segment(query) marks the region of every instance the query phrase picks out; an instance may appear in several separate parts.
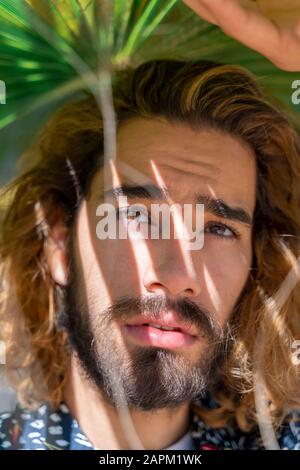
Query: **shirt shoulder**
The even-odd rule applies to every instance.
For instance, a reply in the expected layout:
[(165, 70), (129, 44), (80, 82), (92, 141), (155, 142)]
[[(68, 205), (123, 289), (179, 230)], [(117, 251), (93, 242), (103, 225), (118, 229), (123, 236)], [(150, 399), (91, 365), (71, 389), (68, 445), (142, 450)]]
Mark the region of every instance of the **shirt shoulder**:
[(57, 409), (53, 410), (48, 404), (44, 404), (34, 411), (29, 410), (17, 405), (13, 412), (0, 414), (0, 450), (89, 450), (93, 447), (79, 427), (77, 422), (73, 417), (65, 404), (61, 403)]
[(29, 448), (35, 447), (34, 444), (40, 444), (39, 448), (43, 448), (42, 435), (42, 430), (45, 424), (43, 418), (43, 412), (45, 413), (46, 409), (46, 405), (41, 406), (37, 411), (31, 411), (21, 407), (19, 404), (13, 411), (0, 414), (0, 450), (17, 450), (26, 449), (26, 445), (29, 438), (31, 441)]
[[(221, 428), (211, 428), (204, 423), (195, 413), (193, 419), (193, 435), (198, 449), (207, 450), (227, 449), (232, 450), (264, 450), (265, 447), (258, 428), (248, 433), (242, 431), (236, 426), (229, 426)], [(300, 410), (293, 410), (287, 415), (283, 424), (274, 432), (278, 445), (281, 450), (300, 450)]]
[(4, 450), (5, 448), (9, 448), (11, 445), (10, 439), (8, 439), (8, 435), (11, 434), (9, 430), (12, 428), (12, 413), (6, 412), (2, 412), (0, 415), (0, 450)]
[(282, 450), (300, 450), (300, 410), (290, 412), (286, 419), (284, 423), (281, 427), (278, 432), (278, 439), (279, 445)]

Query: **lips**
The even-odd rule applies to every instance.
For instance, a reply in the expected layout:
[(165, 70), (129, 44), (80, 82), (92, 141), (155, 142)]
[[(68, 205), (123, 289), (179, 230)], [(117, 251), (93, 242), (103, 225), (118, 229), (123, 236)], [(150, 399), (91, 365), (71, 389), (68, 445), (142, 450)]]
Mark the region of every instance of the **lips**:
[(178, 349), (190, 346), (197, 340), (197, 333), (194, 328), (177, 319), (173, 313), (168, 313), (154, 320), (148, 316), (142, 316), (140, 315), (134, 318), (122, 327), (125, 337), (138, 344), (144, 346), (152, 346), (169, 349)]
[(158, 318), (153, 319), (153, 317), (146, 315), (139, 315), (133, 318), (125, 324), (128, 326), (150, 326), (154, 328), (160, 329), (163, 331), (176, 331), (193, 336), (197, 336), (198, 334), (197, 330), (193, 326), (182, 321), (178, 319), (176, 315), (172, 311), (167, 313), (163, 314)]

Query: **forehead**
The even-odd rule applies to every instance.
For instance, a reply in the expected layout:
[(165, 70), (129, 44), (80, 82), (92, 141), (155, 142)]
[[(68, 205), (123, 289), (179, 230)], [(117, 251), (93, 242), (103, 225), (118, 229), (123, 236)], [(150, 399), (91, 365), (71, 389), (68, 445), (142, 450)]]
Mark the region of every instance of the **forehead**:
[[(246, 205), (249, 211), (253, 211), (255, 203), (256, 171), (255, 157), (254, 153), (247, 144), (243, 144), (240, 140), (228, 134), (212, 129), (201, 129), (195, 130), (184, 124), (178, 123), (173, 123), (163, 120), (136, 118), (122, 124), (118, 130), (117, 139), (117, 154), (116, 167), (122, 180), (137, 183), (142, 183), (136, 180), (145, 176), (156, 184), (152, 161), (161, 177), (164, 184), (168, 189), (173, 198), (178, 200), (187, 198), (195, 191), (204, 190), (214, 196), (230, 198), (232, 203)], [(124, 166), (126, 171), (124, 176)]]

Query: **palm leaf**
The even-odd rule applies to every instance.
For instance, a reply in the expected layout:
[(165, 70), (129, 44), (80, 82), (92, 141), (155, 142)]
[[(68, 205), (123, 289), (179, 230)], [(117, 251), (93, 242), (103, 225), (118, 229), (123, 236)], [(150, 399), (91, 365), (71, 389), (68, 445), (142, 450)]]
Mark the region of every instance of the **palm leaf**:
[[(256, 74), (269, 95), (293, 113), (298, 115), (299, 109), (291, 103), (291, 85), (296, 75), (279, 70), (263, 57), (224, 35), (219, 29), (203, 21), (178, 0), (13, 0), (0, 0), (0, 79), (6, 83), (6, 105), (0, 105), (0, 130), (1, 134), (0, 173), (10, 166), (23, 147), (28, 144), (43, 121), (64, 101), (96, 83), (101, 70), (118, 70), (129, 65), (136, 65), (146, 60), (168, 58), (179, 59), (207, 59), (240, 64)], [(10, 136), (20, 134), (19, 129), (24, 130), (17, 142)]]

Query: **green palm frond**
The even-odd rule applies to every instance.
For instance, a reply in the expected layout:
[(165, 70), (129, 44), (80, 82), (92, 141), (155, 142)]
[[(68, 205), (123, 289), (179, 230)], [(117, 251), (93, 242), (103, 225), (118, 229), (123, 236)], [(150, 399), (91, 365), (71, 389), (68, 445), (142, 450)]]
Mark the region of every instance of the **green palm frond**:
[[(15, 140), (11, 144), (11, 134), (15, 132), (19, 137), (20, 146), (28, 142), (31, 135), (54, 109), (63, 101), (92, 85), (104, 68), (113, 72), (129, 65), (136, 65), (146, 60), (167, 58), (178, 59), (208, 59), (243, 65), (257, 75), (269, 94), (298, 114), (299, 109), (291, 103), (291, 85), (295, 75), (279, 70), (264, 58), (224, 35), (219, 29), (203, 21), (178, 0), (0, 0), (0, 78), (6, 85), (6, 105), (0, 105), (0, 128), (1, 134), (0, 167), (13, 149), (18, 147)], [(29, 123), (25, 127), (26, 138), (22, 137), (17, 125), (24, 130), (24, 122)]]

